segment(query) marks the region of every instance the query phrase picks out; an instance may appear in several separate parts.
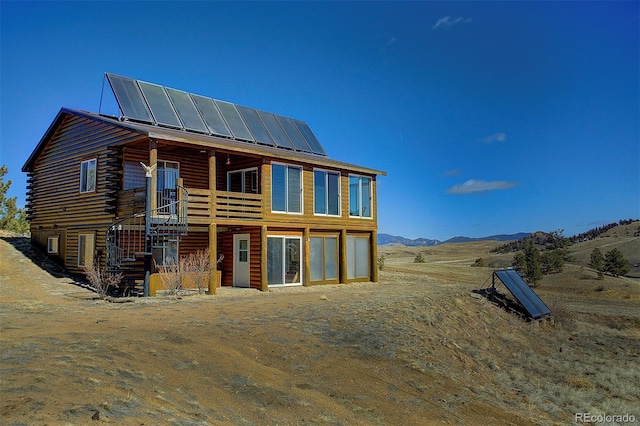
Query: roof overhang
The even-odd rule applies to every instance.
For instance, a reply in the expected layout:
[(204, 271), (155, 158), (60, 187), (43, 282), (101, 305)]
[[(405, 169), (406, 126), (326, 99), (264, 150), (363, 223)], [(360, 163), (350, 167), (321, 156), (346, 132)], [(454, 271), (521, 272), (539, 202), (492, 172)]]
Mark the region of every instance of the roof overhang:
[(322, 167), (331, 167), (365, 174), (386, 176), (386, 172), (335, 160), (322, 156), (318, 156), (295, 151), (291, 151), (213, 136), (177, 130), (119, 119), (85, 111), (66, 108), (62, 108), (23, 167), (22, 172), (31, 171), (34, 163), (48, 141), (53, 135), (67, 114), (85, 117), (138, 133), (149, 138), (179, 144), (185, 144), (210, 150), (216, 150), (238, 152), (246, 154), (299, 162)]

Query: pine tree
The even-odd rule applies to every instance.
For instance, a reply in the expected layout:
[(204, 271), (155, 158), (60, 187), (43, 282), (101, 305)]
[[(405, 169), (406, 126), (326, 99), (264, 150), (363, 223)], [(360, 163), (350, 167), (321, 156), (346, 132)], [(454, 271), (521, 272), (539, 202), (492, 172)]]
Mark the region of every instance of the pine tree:
[(8, 180), (5, 184), (3, 177), (9, 172), (5, 165), (0, 166), (0, 229), (21, 233), (26, 233), (30, 229), (26, 217), (26, 210), (17, 208), (16, 201), (16, 197), (7, 198), (6, 194), (11, 185), (11, 180)]
[(604, 270), (614, 276), (625, 275), (631, 270), (628, 264), (628, 261), (620, 251), (616, 247), (605, 254), (604, 259)]
[(597, 271), (598, 279), (602, 280), (604, 278), (603, 274), (604, 268), (604, 258), (601, 251), (597, 248), (594, 248), (591, 254), (589, 266)]

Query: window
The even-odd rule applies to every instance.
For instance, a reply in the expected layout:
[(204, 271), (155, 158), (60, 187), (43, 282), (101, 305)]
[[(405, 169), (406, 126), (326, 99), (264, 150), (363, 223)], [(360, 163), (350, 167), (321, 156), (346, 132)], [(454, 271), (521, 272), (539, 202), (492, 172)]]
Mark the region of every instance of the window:
[(58, 254), (59, 250), (58, 245), (59, 247), (59, 237), (55, 236), (57, 237), (49, 237), (47, 241), (47, 253), (50, 254)]
[(350, 216), (357, 217), (372, 218), (371, 188), (371, 178), (362, 176), (350, 175), (349, 178), (349, 202)]
[(347, 279), (368, 278), (370, 277), (369, 254), (369, 236), (347, 236)]
[(314, 213), (321, 215), (329, 215), (340, 216), (340, 174), (336, 172), (330, 172), (319, 170), (314, 170)]
[(177, 190), (177, 181), (179, 177), (179, 163), (170, 161), (157, 160), (156, 182), (157, 186), (157, 211), (159, 215), (176, 215)]
[(326, 236), (328, 237), (310, 237), (310, 281), (322, 281), (338, 279), (338, 237)]
[(301, 268), (301, 256), (302, 238), (298, 237), (289, 237), (271, 236), (267, 238), (267, 277), (269, 285), (297, 285), (301, 284), (302, 273)]
[(278, 164), (272, 164), (272, 211), (276, 212), (291, 213), (302, 213), (302, 168), (294, 166)]
[(80, 234), (78, 237), (78, 266), (83, 267), (88, 267), (93, 264), (94, 252), (94, 234)]
[(250, 169), (231, 171), (227, 173), (227, 191), (233, 192), (252, 193), (258, 193), (258, 185), (257, 168), (252, 168)]
[(82, 193), (95, 192), (96, 188), (96, 169), (97, 159), (90, 159), (92, 160), (83, 161), (81, 164), (80, 177), (80, 192)]
[(161, 241), (156, 245), (152, 247), (152, 253), (153, 259), (156, 265), (161, 266), (173, 265), (177, 264), (178, 258), (178, 242), (175, 240), (169, 240), (163, 242)]
[(144, 188), (146, 183), (145, 172), (141, 165), (139, 163), (126, 161), (124, 164), (124, 174), (123, 189), (125, 190), (139, 188)]

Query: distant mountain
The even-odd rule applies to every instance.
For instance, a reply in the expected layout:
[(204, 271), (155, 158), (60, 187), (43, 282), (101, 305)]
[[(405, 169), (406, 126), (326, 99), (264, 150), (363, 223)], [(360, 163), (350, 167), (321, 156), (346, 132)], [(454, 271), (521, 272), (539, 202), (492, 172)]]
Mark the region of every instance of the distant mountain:
[(438, 240), (424, 238), (412, 239), (407, 238), (399, 236), (395, 236), (387, 234), (378, 234), (378, 245), (396, 244), (400, 245), (409, 246), (432, 246), (437, 245), (442, 243)]
[(478, 238), (474, 238), (461, 236), (454, 237), (443, 242), (446, 243), (457, 243), (479, 241), (484, 241), (488, 240), (497, 241), (506, 241), (519, 240), (526, 237), (532, 233), (518, 233), (516, 234), (502, 234), (483, 237)]
[(489, 240), (498, 241), (504, 241), (519, 240), (528, 236), (531, 233), (519, 233), (515, 234), (503, 234), (477, 238), (459, 236), (443, 241), (425, 238), (411, 239), (400, 236), (395, 236), (387, 234), (378, 234), (378, 245), (396, 244), (410, 247), (417, 246), (433, 246), (448, 243), (457, 243)]

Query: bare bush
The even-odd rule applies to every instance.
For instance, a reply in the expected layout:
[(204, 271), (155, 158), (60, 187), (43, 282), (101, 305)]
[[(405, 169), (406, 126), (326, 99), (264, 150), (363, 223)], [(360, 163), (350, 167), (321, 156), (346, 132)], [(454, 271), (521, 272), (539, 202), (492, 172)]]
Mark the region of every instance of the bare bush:
[(553, 300), (549, 306), (553, 320), (556, 324), (569, 325), (573, 322), (573, 314), (569, 309), (566, 304), (558, 300)]
[(184, 260), (178, 260), (172, 257), (167, 257), (161, 269), (160, 276), (164, 288), (169, 295), (177, 295), (182, 286), (184, 275)]
[(118, 285), (122, 280), (123, 276), (121, 273), (115, 274), (108, 273), (99, 267), (99, 263), (96, 259), (91, 265), (84, 267), (85, 275), (91, 287), (98, 295), (101, 300), (105, 300), (109, 289)]
[(204, 294), (208, 288), (211, 271), (210, 261), (208, 251), (201, 250), (190, 254), (185, 258), (181, 260), (180, 265), (185, 273), (192, 279), (199, 294)]

